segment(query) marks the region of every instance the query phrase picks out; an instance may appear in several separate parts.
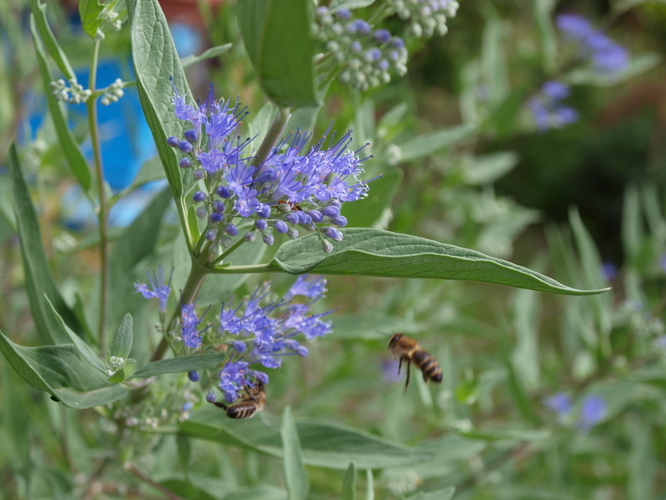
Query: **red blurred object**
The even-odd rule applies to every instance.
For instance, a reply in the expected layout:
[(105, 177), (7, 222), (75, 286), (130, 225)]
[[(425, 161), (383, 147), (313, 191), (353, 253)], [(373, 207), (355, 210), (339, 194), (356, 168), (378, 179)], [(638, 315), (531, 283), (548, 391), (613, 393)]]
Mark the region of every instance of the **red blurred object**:
[[(158, 0), (164, 12), (166, 18), (170, 21), (178, 21), (196, 27), (204, 27), (204, 23), (197, 5), (197, 0)], [(226, 0), (202, 0), (206, 3), (215, 11), (218, 6)]]

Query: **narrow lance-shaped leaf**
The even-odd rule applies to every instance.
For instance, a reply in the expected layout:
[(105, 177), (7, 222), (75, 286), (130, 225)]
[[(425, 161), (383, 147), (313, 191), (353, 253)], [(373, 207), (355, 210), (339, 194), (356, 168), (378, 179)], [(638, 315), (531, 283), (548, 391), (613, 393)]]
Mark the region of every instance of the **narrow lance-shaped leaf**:
[(67, 407), (77, 409), (85, 409), (114, 402), (126, 396), (128, 392), (124, 386), (113, 384), (105, 380), (105, 376), (87, 362), (73, 344), (35, 347), (23, 347), (13, 343), (0, 331), (0, 350), (14, 370), (30, 385), (50, 394)]
[(67, 121), (60, 104), (53, 95), (51, 91), (50, 84), (53, 79), (48, 64), (40, 38), (36, 31), (34, 16), (31, 16), (31, 28), (37, 59), (38, 65), (42, 79), (49, 112), (53, 121), (59, 143), (73, 175), (74, 175), (84, 191), (89, 191), (92, 183), (92, 177), (86, 160), (80, 148), (68, 126)]
[(297, 429), (291, 413), (290, 407), (287, 406), (284, 411), (281, 432), (283, 451), (283, 462), (285, 481), (287, 488), (289, 500), (304, 500), (308, 498), (309, 484), (307, 474), (303, 461), (303, 454), (300, 443)]
[[(433, 454), (427, 451), (409, 448), (365, 432), (336, 425), (300, 422), (296, 426), (305, 464), (314, 466), (344, 470), (348, 468), (350, 460), (355, 461), (357, 469), (375, 469), (406, 466), (433, 459)], [(189, 420), (179, 424), (180, 430), (188, 435), (246, 449), (258, 451), (276, 457), (283, 456), (282, 438), (278, 426), (267, 424), (256, 418), (237, 421), (221, 417), (218, 409), (209, 404), (206, 408), (193, 412)]]
[(117, 332), (110, 350), (111, 356), (127, 359), (131, 350), (133, 342), (133, 320), (131, 314), (127, 313), (124, 317)]
[(49, 344), (70, 343), (69, 338), (51, 312), (51, 307), (46, 298), (50, 301), (53, 307), (68, 325), (79, 335), (83, 330), (75, 315), (63, 299), (53, 279), (43, 247), (41, 232), (35, 210), (32, 204), (28, 190), (23, 177), (15, 145), (11, 145), (9, 152), (9, 165), (12, 177), (17, 228), (21, 243), (21, 253), (25, 277), (25, 284), (33, 318), (38, 331), (43, 342)]
[(183, 68), (186, 68), (201, 61), (215, 57), (216, 57), (229, 50), (234, 44), (228, 43), (218, 46), (212, 47), (208, 49), (201, 54), (197, 56), (193, 55), (186, 57), (181, 60), (181, 64)]
[(97, 35), (97, 31), (101, 23), (100, 15), (104, 8), (104, 5), (100, 4), (98, 0), (79, 0), (79, 12), (83, 30), (91, 37), (95, 39)]
[(455, 487), (449, 487), (447, 488), (430, 492), (420, 492), (414, 495), (408, 497), (407, 500), (450, 500), (454, 495), (455, 491)]
[(172, 103), (173, 90), (172, 81), (179, 93), (194, 102), (165, 17), (157, 0), (127, 0), (130, 24), (132, 56), (141, 105), (152, 133), (174, 197), (182, 225), (185, 230), (188, 247), (192, 251), (193, 244), (186, 214), (184, 195), (192, 184), (191, 173), (188, 177), (178, 166), (177, 156), (173, 149), (167, 145), (166, 140), (169, 136), (182, 136), (184, 126), (174, 115)]
[(88, 363), (102, 373), (106, 374), (106, 368), (95, 352), (78, 336), (70, 329), (56, 310), (46, 294), (44, 294), (44, 297), (51, 309), (51, 311), (59, 324), (68, 336), (70, 340), (76, 347), (79, 352)]
[(343, 241), (334, 243), (332, 253), (328, 254), (323, 251), (317, 234), (287, 242), (281, 246), (273, 259), (266, 265), (215, 268), (214, 272), (222, 274), (244, 272), (285, 272), (291, 274), (315, 273), (320, 274), (359, 275), (379, 277), (428, 278), (473, 281), (497, 284), (566, 295), (590, 295), (600, 293), (609, 289), (580, 290), (566, 286), (544, 275), (501, 259), (488, 256), (479, 252), (414, 236), (379, 230), (360, 228), (350, 228), (341, 231), (345, 234)]
[(319, 105), (315, 87), (315, 73), (313, 60), (315, 45), (310, 33), (310, 13), (313, 3), (309, 0), (244, 0), (237, 5), (239, 25), (245, 46), (256, 73), (259, 84), (268, 98), (280, 107), (306, 107)]
[(147, 378), (166, 373), (182, 373), (194, 370), (200, 370), (219, 367), (223, 363), (226, 358), (226, 354), (222, 353), (206, 353), (202, 354), (196, 354), (183, 356), (171, 359), (155, 361), (148, 364), (142, 367), (135, 372), (133, 378)]
[[(44, 42), (49, 53), (56, 63), (67, 80), (72, 80), (76, 81), (76, 77), (66, 55), (59, 45), (48, 24), (46, 16), (46, 5), (39, 2), (39, 0), (30, 0), (29, 2), (31, 11), (36, 23), (36, 27)], [(46, 93), (50, 92), (47, 88)]]
[(356, 467), (354, 462), (352, 461), (348, 468), (343, 482), (342, 495), (343, 500), (356, 500)]

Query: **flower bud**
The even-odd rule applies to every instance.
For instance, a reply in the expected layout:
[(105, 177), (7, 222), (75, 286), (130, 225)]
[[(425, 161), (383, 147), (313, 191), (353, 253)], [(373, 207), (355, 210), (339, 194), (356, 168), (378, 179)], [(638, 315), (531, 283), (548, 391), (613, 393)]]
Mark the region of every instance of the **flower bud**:
[(266, 218), (270, 217), (271, 213), (271, 207), (268, 205), (264, 204), (258, 209), (256, 213), (260, 216), (258, 217)]
[(330, 206), (325, 207), (321, 212), (323, 215), (330, 218), (337, 217), (340, 213), (339, 207), (332, 205), (328, 205)]
[(274, 226), (276, 231), (279, 233), (283, 234), (287, 232), (289, 228), (287, 225), (284, 221), (279, 220), (275, 222)]
[(193, 149), (193, 147), (191, 143), (186, 141), (180, 141), (178, 144), (178, 149), (182, 151), (184, 153), (190, 153)]
[(226, 233), (230, 235), (231, 236), (235, 236), (238, 234), (238, 230), (236, 226), (233, 224), (228, 224), (225, 229)]
[(205, 192), (201, 191), (197, 191), (193, 196), (193, 200), (196, 202), (202, 202), (206, 200), (207, 196)]
[(224, 220), (224, 216), (223, 214), (218, 212), (215, 212), (210, 215), (209, 219), (211, 223), (216, 224)]
[(220, 197), (224, 199), (231, 197), (230, 196), (230, 192), (226, 186), (219, 186), (216, 190), (216, 194)]
[(245, 240), (249, 242), (253, 242), (254, 241), (256, 237), (256, 233), (251, 231), (249, 232), (248, 232), (243, 236)]
[(255, 226), (258, 230), (263, 231), (265, 231), (266, 230), (268, 225), (266, 221), (262, 219), (259, 219), (255, 221)]
[(347, 224), (347, 220), (345, 216), (339, 215), (339, 216), (332, 218), (332, 223), (339, 227), (345, 227)]
[(330, 253), (333, 251), (333, 247), (331, 243), (327, 240), (321, 240), (323, 251), (326, 253)]
[(322, 213), (316, 210), (312, 210), (306, 212), (314, 223), (319, 223), (323, 221), (323, 217)]
[(174, 148), (177, 148), (180, 142), (177, 137), (171, 136), (169, 138), (168, 136), (167, 143), (168, 145)]
[(212, 203), (212, 207), (215, 212), (223, 212), (225, 208), (224, 203), (218, 200), (217, 200)]
[(205, 175), (205, 171), (201, 169), (196, 169), (198, 170), (194, 170), (193, 175), (194, 179), (199, 180), (200, 180), (204, 179)]
[(217, 235), (217, 231), (213, 229), (206, 231), (205, 235), (205, 239), (209, 241), (214, 241)]
[(214, 403), (216, 400), (216, 394), (213, 392), (208, 392), (206, 395), (206, 401), (210, 403)]
[(292, 228), (290, 228), (287, 232), (288, 237), (292, 239), (294, 239), (298, 238), (299, 234), (299, 233), (296, 229)]
[(182, 158), (179, 162), (179, 167), (184, 169), (189, 168), (191, 167), (191, 163), (190, 159), (186, 157), (187, 158)]
[(198, 207), (196, 210), (196, 216), (200, 218), (205, 218), (207, 215), (207, 209), (204, 207)]
[(238, 352), (241, 353), (245, 351), (246, 349), (246, 345), (244, 342), (240, 341), (234, 341), (232, 344), (233, 349)]
[(198, 135), (199, 135), (195, 129), (188, 129), (184, 134), (185, 139), (189, 142), (191, 143), (195, 143), (198, 139)]
[(274, 242), (274, 238), (271, 234), (267, 233), (263, 233), (262, 236), (262, 238), (265, 244), (270, 246), (271, 244), (272, 246)]
[(189, 371), (187, 375), (188, 375), (189, 380), (193, 382), (198, 382), (200, 379), (200, 377), (197, 371)]

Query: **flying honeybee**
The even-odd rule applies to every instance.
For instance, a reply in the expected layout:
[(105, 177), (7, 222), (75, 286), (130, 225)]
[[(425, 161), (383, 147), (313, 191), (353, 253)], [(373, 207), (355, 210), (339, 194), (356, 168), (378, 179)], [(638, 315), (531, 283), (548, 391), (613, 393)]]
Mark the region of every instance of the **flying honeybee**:
[(442, 371), (439, 365), (433, 356), (421, 348), (417, 341), (407, 335), (401, 334), (394, 334), (391, 338), (389, 344), (389, 350), (394, 354), (399, 357), (400, 362), (398, 372), (399, 374), (404, 360), (407, 364), (407, 377), (405, 391), (410, 383), (410, 366), (412, 362), (423, 372), (423, 378), (426, 383), (431, 380), (437, 383), (442, 383)]
[(245, 393), (239, 402), (232, 404), (228, 406), (219, 402), (212, 403), (218, 407), (223, 409), (230, 418), (235, 419), (242, 419), (249, 418), (253, 416), (262, 409), (266, 401), (264, 385), (261, 381), (256, 381), (254, 387), (245, 387)]

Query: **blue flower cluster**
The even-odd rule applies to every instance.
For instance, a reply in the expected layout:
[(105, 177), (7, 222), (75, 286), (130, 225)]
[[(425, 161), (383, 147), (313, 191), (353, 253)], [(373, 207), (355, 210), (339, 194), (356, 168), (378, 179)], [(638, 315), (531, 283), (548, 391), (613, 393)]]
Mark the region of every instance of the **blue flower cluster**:
[[(299, 343), (296, 337), (302, 334), (308, 341), (332, 332), (332, 323), (321, 319), (333, 311), (317, 314), (310, 314), (311, 307), (326, 291), (326, 280), (322, 277), (309, 281), (301, 275), (282, 299), (274, 300), (268, 283), (258, 287), (250, 297), (234, 308), (232, 304), (224, 305), (215, 323), (218, 327), (205, 334), (214, 324), (198, 329), (206, 313), (199, 317), (196, 313), (194, 304), (185, 304), (182, 308), (181, 332), (183, 344), (191, 349), (204, 350), (208, 348), (227, 351), (229, 355), (221, 371), (215, 373), (216, 384), (224, 394), (226, 401), (230, 403), (237, 399), (240, 391), (246, 386), (252, 387), (256, 379), (266, 385), (269, 379), (267, 374), (251, 367), (258, 364), (266, 368), (276, 369), (281, 367), (283, 357), (289, 355), (308, 356), (308, 349)], [(188, 376), (191, 381), (201, 380), (198, 372), (190, 372)], [(306, 297), (306, 302), (295, 302), (295, 297)], [(215, 401), (215, 394), (211, 393), (206, 397), (210, 401)]]
[(561, 128), (578, 120), (579, 116), (578, 112), (573, 108), (561, 103), (569, 95), (570, 91), (569, 87), (561, 82), (553, 81), (547, 81), (536, 95), (529, 99), (527, 104), (532, 113), (535, 122), (539, 131), (544, 132), (551, 128)]
[(562, 14), (556, 17), (556, 25), (563, 34), (565, 39), (575, 44), (580, 51), (580, 55), (591, 62), (597, 72), (607, 75), (613, 75), (626, 69), (629, 63), (629, 55), (626, 49), (595, 29), (588, 20), (581, 16), (573, 14)]
[[(607, 406), (606, 402), (602, 396), (595, 394), (589, 394), (583, 398), (581, 405), (579, 417), (576, 421), (576, 427), (584, 432), (588, 432), (605, 417), (607, 410)], [(571, 399), (569, 395), (562, 393), (557, 393), (552, 396), (548, 397), (543, 400), (544, 405), (551, 411), (555, 413), (560, 421), (565, 420), (573, 411)]]
[(447, 18), (455, 17), (460, 4), (455, 0), (391, 0), (388, 2), (402, 20), (411, 20), (409, 27), (409, 34), (418, 38), (422, 36), (429, 38), (435, 33), (443, 37), (448, 31)]
[(274, 243), (273, 231), (287, 235), (292, 239), (299, 236), (298, 228), (319, 234), (325, 251), (332, 252), (332, 245), (324, 237), (340, 242), (344, 236), (337, 228), (347, 225), (346, 218), (340, 214), (341, 203), (361, 199), (367, 195), (368, 185), (358, 178), (362, 172), (359, 151), (353, 152), (346, 150), (352, 139), (349, 132), (335, 143), (333, 133), (326, 147), (326, 135), (315, 145), (305, 150), (311, 134), (296, 134), (275, 144), (267, 158), (257, 165), (250, 149), (251, 139), (241, 141), (238, 135), (240, 120), (246, 113), (237, 103), (233, 106), (223, 100), (215, 101), (212, 88), (206, 101), (198, 106), (191, 106), (174, 88), (175, 94), (173, 100), (176, 117), (193, 125), (184, 134), (183, 138), (169, 137), (166, 142), (186, 155), (179, 162), (180, 168), (191, 169), (200, 187), (191, 198), (197, 204), (196, 215), (209, 223), (204, 237), (214, 245), (231, 246), (231, 238), (239, 234), (238, 219), (253, 219), (253, 227), (243, 235), (246, 240), (253, 241), (259, 232), (266, 245)]
[(392, 36), (388, 30), (384, 29), (373, 30), (370, 24), (361, 19), (353, 19), (350, 10), (341, 8), (333, 12), (323, 6), (317, 8), (313, 30), (318, 38), (326, 42), (326, 46), (337, 62), (344, 67), (340, 76), (340, 80), (362, 90), (366, 90), (390, 82), (389, 70), (393, 69), (400, 75), (404, 75), (407, 70), (406, 64), (408, 55), (404, 42), (401, 38)]

